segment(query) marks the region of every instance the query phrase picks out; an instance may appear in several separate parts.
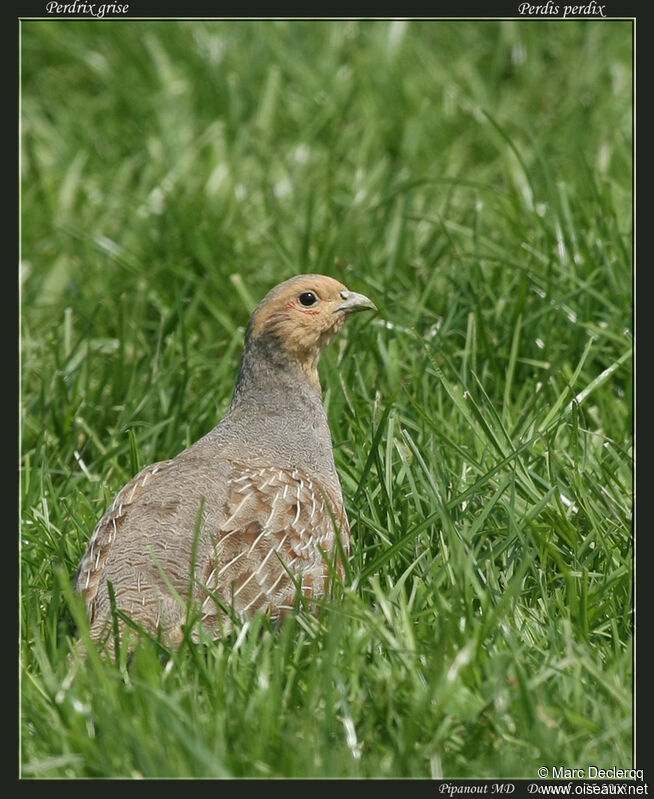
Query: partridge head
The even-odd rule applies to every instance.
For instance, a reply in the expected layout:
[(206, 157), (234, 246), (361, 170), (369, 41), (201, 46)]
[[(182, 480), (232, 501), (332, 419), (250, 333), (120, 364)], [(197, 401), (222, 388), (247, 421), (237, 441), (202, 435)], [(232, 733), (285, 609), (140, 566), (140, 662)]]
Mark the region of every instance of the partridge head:
[(253, 313), (247, 328), (241, 364), (230, 408), (218, 426), (174, 458), (147, 466), (121, 489), (95, 529), (75, 577), (75, 588), (85, 599), (92, 637), (113, 647), (112, 592), (116, 608), (145, 630), (172, 645), (182, 640), (185, 622), (195, 614), (214, 638), (225, 632), (234, 616), (244, 618), (261, 609), (278, 618), (296, 605), (298, 591), (307, 597), (319, 597), (326, 592), (329, 575), (341, 567), (340, 556), (349, 552), (349, 531), (317, 370), (321, 352), (341, 330), (348, 316), (356, 311), (375, 308), (373, 302), (330, 277), (312, 274), (294, 277), (271, 290)]

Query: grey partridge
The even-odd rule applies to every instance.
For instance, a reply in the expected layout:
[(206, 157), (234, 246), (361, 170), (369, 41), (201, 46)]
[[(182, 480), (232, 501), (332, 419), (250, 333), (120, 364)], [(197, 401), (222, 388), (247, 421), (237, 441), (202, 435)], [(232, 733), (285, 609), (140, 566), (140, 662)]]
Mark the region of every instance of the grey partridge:
[(92, 637), (113, 649), (113, 604), (142, 628), (173, 646), (182, 640), (190, 602), (212, 637), (217, 637), (230, 627), (230, 617), (245, 618), (261, 609), (276, 618), (296, 605), (298, 591), (308, 598), (324, 595), (331, 569), (341, 569), (340, 556), (349, 552), (349, 527), (333, 456), (332, 441), (322, 400), (317, 368), (322, 349), (332, 341), (352, 312), (376, 307), (369, 299), (329, 277), (313, 274), (296, 276), (271, 290), (254, 312), (248, 324), (240, 368), (231, 405), (219, 425), (172, 459), (150, 465), (134, 477), (118, 494), (95, 528), (75, 578), (75, 588), (85, 599)]

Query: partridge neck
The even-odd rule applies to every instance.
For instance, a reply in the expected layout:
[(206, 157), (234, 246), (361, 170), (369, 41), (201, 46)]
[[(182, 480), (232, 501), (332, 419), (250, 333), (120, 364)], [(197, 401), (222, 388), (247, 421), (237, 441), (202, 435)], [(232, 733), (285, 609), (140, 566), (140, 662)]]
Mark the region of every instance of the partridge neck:
[(221, 423), (205, 437), (203, 445), (218, 446), (223, 454), (232, 458), (266, 462), (273, 458), (281, 467), (302, 469), (306, 472), (322, 475), (326, 486), (334, 488), (338, 485), (333, 456), (331, 436), (320, 393), (296, 365), (289, 361), (273, 342), (258, 339), (247, 343), (243, 356), (235, 393), (229, 409)]
[(320, 391), (311, 384), (304, 373), (286, 357), (275, 342), (260, 338), (246, 342), (234, 396), (228, 412), (217, 426), (188, 450), (189, 454), (207, 451), (238, 462), (249, 461), (255, 463), (275, 461), (281, 468), (302, 469), (306, 473), (320, 475), (326, 488), (336, 491), (340, 490), (334, 463), (331, 435)]
[(318, 405), (322, 408), (322, 401), (317, 369), (318, 358), (301, 362), (291, 359), (274, 338), (262, 336), (246, 342), (232, 405), (233, 410), (241, 406), (268, 412), (273, 412), (277, 410), (286, 416), (295, 410), (304, 413)]

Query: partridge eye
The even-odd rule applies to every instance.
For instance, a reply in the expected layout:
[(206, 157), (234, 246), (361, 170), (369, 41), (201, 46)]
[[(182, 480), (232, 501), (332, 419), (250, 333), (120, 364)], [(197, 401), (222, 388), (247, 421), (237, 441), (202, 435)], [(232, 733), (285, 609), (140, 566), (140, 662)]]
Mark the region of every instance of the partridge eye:
[(299, 297), (300, 302), (303, 306), (308, 307), (315, 305), (317, 301), (316, 295), (312, 292), (303, 292)]

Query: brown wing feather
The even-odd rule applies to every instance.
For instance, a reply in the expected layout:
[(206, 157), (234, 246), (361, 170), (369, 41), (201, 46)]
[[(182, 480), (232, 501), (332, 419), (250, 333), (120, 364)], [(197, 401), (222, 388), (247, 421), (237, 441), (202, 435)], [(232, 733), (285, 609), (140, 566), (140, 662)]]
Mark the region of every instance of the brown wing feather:
[(208, 627), (219, 622), (220, 610), (212, 595), (217, 595), (241, 617), (260, 609), (266, 610), (274, 616), (294, 606), (297, 584), (306, 596), (318, 596), (324, 593), (330, 569), (330, 558), (336, 547), (336, 535), (340, 535), (346, 553), (349, 547), (349, 529), (341, 498), (332, 496), (313, 478), (299, 471), (239, 465), (228, 485), (225, 517), (216, 540), (216, 556), (206, 580), (207, 595), (202, 604), (203, 621)]
[(106, 582), (110, 579), (114, 585), (117, 606), (154, 632), (161, 623), (173, 640), (180, 637), (185, 611), (160, 574), (162, 567), (180, 598), (186, 600), (191, 579), (191, 559), (196, 507), (205, 506), (198, 546), (193, 594), (201, 607), (203, 624), (218, 635), (228, 621), (215, 597), (242, 617), (263, 609), (275, 617), (294, 606), (297, 584), (308, 597), (325, 593), (332, 555), (337, 554), (336, 535), (340, 535), (345, 555), (349, 550), (349, 528), (340, 494), (329, 493), (316, 479), (298, 471), (231, 463), (212, 470), (210, 463), (204, 462), (205, 473), (213, 475), (204, 486), (185, 479), (198, 465), (177, 458), (147, 467), (122, 489), (96, 527), (76, 575), (75, 588), (84, 596), (94, 638), (106, 634), (111, 616)]

